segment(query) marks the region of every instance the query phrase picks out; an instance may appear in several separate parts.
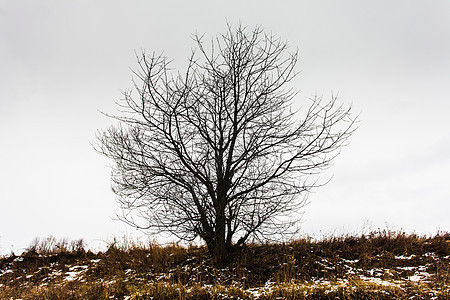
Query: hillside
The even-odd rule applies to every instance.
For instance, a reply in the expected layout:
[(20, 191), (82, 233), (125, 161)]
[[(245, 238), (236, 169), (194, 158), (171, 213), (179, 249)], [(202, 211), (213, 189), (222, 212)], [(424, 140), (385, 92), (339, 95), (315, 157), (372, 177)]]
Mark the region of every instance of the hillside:
[(221, 267), (214, 267), (204, 247), (183, 247), (176, 245), (165, 246), (112, 243), (107, 251), (96, 253), (86, 250), (82, 242), (58, 242), (53, 239), (33, 243), (20, 257), (13, 254), (0, 258), (0, 299), (302, 299), (450, 299), (450, 233), (441, 233), (433, 237), (428, 237), (383, 231), (360, 236), (331, 237), (320, 241), (302, 239), (283, 244), (257, 244), (247, 245), (235, 254), (228, 265)]

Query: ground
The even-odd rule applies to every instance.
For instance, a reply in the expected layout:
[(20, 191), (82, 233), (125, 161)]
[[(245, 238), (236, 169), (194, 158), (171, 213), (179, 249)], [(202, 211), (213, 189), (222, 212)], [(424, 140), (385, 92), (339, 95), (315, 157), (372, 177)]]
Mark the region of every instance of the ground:
[(329, 237), (318, 241), (306, 238), (284, 243), (250, 244), (232, 254), (229, 263), (219, 267), (213, 265), (205, 247), (194, 246), (184, 247), (175, 244), (163, 247), (154, 244), (112, 243), (107, 251), (95, 253), (86, 250), (82, 242), (59, 242), (52, 238), (32, 244), (21, 256), (10, 254), (0, 259), (0, 299), (450, 299), (450, 233), (440, 233), (433, 237), (423, 237), (412, 234), (385, 231), (358, 236)]

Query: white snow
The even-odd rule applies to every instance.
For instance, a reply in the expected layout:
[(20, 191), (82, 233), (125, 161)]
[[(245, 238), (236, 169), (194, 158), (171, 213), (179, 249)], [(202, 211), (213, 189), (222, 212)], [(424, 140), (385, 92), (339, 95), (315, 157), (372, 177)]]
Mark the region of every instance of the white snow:
[(400, 255), (402, 256), (395, 256), (395, 259), (408, 260), (410, 260), (414, 258), (415, 257), (417, 257), (413, 254), (409, 256)]
[(422, 280), (422, 276), (418, 275), (412, 275), (414, 276), (409, 276), (408, 279), (410, 281), (417, 282), (421, 280)]

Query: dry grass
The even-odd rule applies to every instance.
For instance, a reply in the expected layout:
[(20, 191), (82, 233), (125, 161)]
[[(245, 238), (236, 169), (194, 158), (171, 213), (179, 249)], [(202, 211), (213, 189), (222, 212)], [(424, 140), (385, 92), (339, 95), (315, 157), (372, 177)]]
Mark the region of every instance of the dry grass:
[(303, 239), (284, 244), (255, 244), (247, 245), (232, 256), (227, 266), (214, 267), (205, 247), (182, 247), (175, 244), (163, 247), (153, 244), (146, 245), (113, 242), (106, 252), (93, 253), (86, 251), (82, 241), (70, 242), (50, 238), (43, 241), (36, 240), (22, 256), (10, 255), (0, 259), (0, 299), (303, 299), (450, 299), (450, 233), (441, 233), (433, 237), (427, 237), (395, 232), (383, 231), (357, 237), (352, 236), (332, 237), (319, 241)]

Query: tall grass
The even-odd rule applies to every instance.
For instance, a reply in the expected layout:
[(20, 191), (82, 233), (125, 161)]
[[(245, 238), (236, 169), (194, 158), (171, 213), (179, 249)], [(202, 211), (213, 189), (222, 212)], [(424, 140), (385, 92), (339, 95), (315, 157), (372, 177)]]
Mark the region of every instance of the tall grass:
[(450, 233), (440, 233), (432, 238), (399, 232), (380, 231), (365, 235), (331, 237), (316, 241), (310, 238), (301, 239), (286, 243), (248, 244), (233, 255), (227, 265), (219, 268), (214, 266), (205, 247), (192, 246), (184, 247), (173, 243), (164, 247), (153, 243), (143, 244), (134, 242), (114, 240), (104, 252), (94, 253), (85, 249), (83, 241), (68, 242), (51, 237), (43, 240), (35, 240), (21, 256), (10, 255), (0, 259), (0, 299), (396, 299), (414, 297), (418, 299), (450, 299)]

